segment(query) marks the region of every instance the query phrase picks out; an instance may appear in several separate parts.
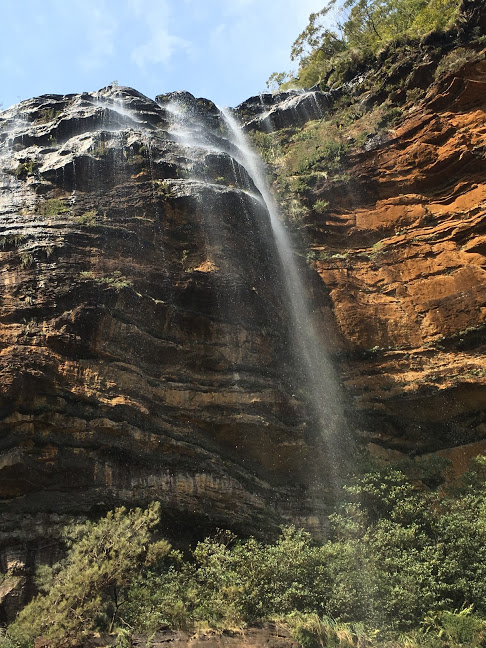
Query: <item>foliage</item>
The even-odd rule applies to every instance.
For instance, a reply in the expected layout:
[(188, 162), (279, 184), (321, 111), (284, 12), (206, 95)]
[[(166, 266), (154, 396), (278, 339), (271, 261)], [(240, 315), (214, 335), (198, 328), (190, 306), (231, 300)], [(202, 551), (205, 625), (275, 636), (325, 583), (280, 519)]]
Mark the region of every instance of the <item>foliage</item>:
[(75, 220), (81, 225), (88, 228), (93, 227), (97, 224), (98, 220), (98, 214), (96, 210), (90, 210), (75, 218)]
[(68, 530), (66, 536), (69, 550), (65, 560), (49, 576), (45, 594), (40, 594), (20, 612), (15, 622), (9, 629), (9, 635), (15, 640), (26, 643), (39, 635), (47, 636), (54, 645), (82, 636), (86, 632), (101, 626), (113, 627), (124, 601), (124, 592), (141, 565), (158, 561), (169, 552), (169, 545), (164, 541), (152, 542), (152, 533), (160, 518), (160, 505), (152, 504), (144, 511), (140, 509), (128, 511), (124, 508), (117, 509), (97, 522), (88, 522)]
[(444, 610), (427, 615), (421, 623), (423, 635), (428, 636), (436, 637), (454, 645), (473, 645), (478, 647), (486, 645), (486, 622), (472, 613), (473, 607), (466, 607), (459, 611), (454, 611)]
[(40, 203), (38, 206), (38, 213), (47, 218), (54, 217), (61, 214), (70, 211), (62, 199), (56, 198), (52, 198)]
[[(277, 540), (269, 545), (252, 538), (243, 540), (224, 530), (198, 543), (187, 555), (171, 549), (165, 541), (153, 542), (151, 536), (160, 514), (154, 504), (147, 511), (119, 509), (98, 522), (90, 522), (68, 533), (70, 550), (64, 562), (38, 574), (42, 584), (41, 592), (21, 613), (9, 631), (9, 641), (25, 641), (40, 633), (57, 640), (79, 637), (88, 630), (116, 627), (150, 634), (166, 623), (173, 628), (233, 628), (277, 618), (286, 624), (305, 648), (376, 646), (437, 648), (486, 645), (486, 459), (480, 458), (460, 482), (439, 492), (425, 486), (425, 482), (436, 483), (438, 466), (411, 461), (402, 469), (374, 466), (350, 484), (331, 520), (332, 534), (326, 542), (316, 543), (306, 531), (286, 526)], [(119, 635), (119, 646), (129, 641), (126, 632)]]
[(29, 252), (24, 250), (25, 251), (19, 251), (19, 254), (20, 264), (22, 268), (27, 268), (31, 266), (34, 261), (34, 259), (33, 254)]
[(270, 164), (278, 161), (280, 153), (280, 147), (275, 135), (272, 133), (267, 133), (259, 131), (253, 131), (251, 135), (253, 143), (258, 149), (261, 156), (265, 162)]
[[(308, 614), (294, 613), (286, 616), (286, 621), (294, 638), (305, 648), (320, 648), (324, 647), (335, 648), (352, 648), (356, 645), (355, 640), (357, 637), (350, 624), (340, 624), (330, 617), (321, 617), (314, 613)], [(363, 642), (368, 642), (368, 638), (364, 633), (360, 633), (360, 638)]]
[(15, 170), (14, 175), (19, 179), (24, 179), (35, 174), (40, 165), (39, 163), (31, 159), (29, 159), (19, 164)]
[(173, 188), (171, 186), (167, 181), (159, 180), (154, 180), (154, 184), (159, 194), (160, 194), (165, 198), (171, 198), (174, 194)]
[(326, 201), (324, 197), (317, 201), (313, 195), (314, 188), (320, 186), (326, 181), (328, 185), (346, 180), (345, 165), (348, 155), (361, 148), (368, 140), (384, 131), (397, 116), (397, 110), (385, 104), (367, 112), (364, 108), (356, 105), (348, 105), (344, 102), (337, 112), (327, 118), (308, 122), (298, 129), (288, 128), (272, 133), (253, 133), (252, 138), (261, 155), (269, 165), (273, 176), (274, 188), (288, 225), (296, 228), (301, 226), (307, 214), (312, 210), (322, 214), (326, 212)]
[(11, 248), (17, 248), (24, 242), (26, 238), (25, 234), (18, 233), (20, 234), (8, 234), (0, 236), (0, 249)]
[(324, 200), (319, 199), (314, 203), (313, 207), (314, 211), (318, 213), (319, 214), (325, 214), (329, 207), (329, 202)]
[(288, 88), (293, 86), (307, 88), (323, 82), (327, 85), (348, 81), (367, 65), (378, 52), (391, 42), (397, 42), (404, 39), (419, 37), (433, 30), (445, 29), (456, 17), (460, 0), (345, 0), (339, 4), (336, 0), (329, 0), (323, 9), (310, 15), (308, 25), (295, 41), (291, 51), (291, 59), (298, 62), (299, 68), (296, 76), (292, 76), (288, 73), (274, 73), (266, 84), (270, 87)]
[(52, 107), (50, 108), (45, 108), (38, 111), (36, 118), (37, 123), (42, 124), (48, 123), (52, 121), (58, 117), (62, 113), (62, 109), (56, 109)]
[(98, 158), (102, 158), (108, 155), (110, 151), (105, 142), (105, 141), (100, 139), (91, 147), (90, 151), (94, 157)]
[(217, 628), (240, 626), (278, 615), (289, 613), (296, 609), (309, 610), (322, 609), (321, 592), (316, 587), (321, 561), (320, 548), (313, 543), (307, 532), (290, 527), (283, 530), (282, 535), (274, 545), (263, 545), (253, 538), (246, 541), (237, 541), (233, 534), (223, 533), (198, 543), (189, 562), (181, 561), (180, 555), (172, 555), (172, 564), (162, 573), (141, 574), (130, 590), (130, 602), (125, 618), (132, 625), (137, 626), (137, 619), (142, 618), (144, 631), (150, 631), (162, 623), (167, 623), (173, 627), (186, 627), (201, 623)]
[(456, 48), (441, 59), (436, 69), (435, 74), (436, 78), (440, 77), (442, 74), (455, 72), (469, 60), (475, 56), (477, 56), (475, 50), (464, 48)]
[(93, 271), (84, 271), (80, 272), (80, 277), (85, 280), (91, 280), (98, 284), (110, 287), (118, 291), (132, 286), (133, 282), (122, 274), (119, 270), (113, 272), (107, 276), (97, 276)]
[[(197, 545), (189, 561), (177, 560), (163, 573), (152, 573), (149, 582), (143, 574), (130, 592), (132, 604), (129, 622), (136, 627), (139, 611), (144, 608), (144, 629), (149, 630), (163, 622), (176, 627), (190, 627), (201, 623), (220, 628), (251, 623), (276, 616), (305, 615), (305, 623), (299, 627), (301, 633), (322, 635), (326, 617), (334, 620), (349, 631), (356, 622), (394, 633), (417, 629), (425, 617), (472, 605), (479, 615), (485, 615), (486, 559), (486, 527), (484, 487), (471, 472), (464, 493), (444, 498), (398, 470), (384, 468), (367, 473), (347, 489), (347, 496), (340, 509), (332, 518), (333, 537), (324, 544), (315, 544), (307, 533), (293, 528), (284, 529), (278, 541), (272, 545), (264, 545), (254, 539), (239, 541), (232, 536), (208, 539)], [(156, 602), (147, 592), (156, 593)]]

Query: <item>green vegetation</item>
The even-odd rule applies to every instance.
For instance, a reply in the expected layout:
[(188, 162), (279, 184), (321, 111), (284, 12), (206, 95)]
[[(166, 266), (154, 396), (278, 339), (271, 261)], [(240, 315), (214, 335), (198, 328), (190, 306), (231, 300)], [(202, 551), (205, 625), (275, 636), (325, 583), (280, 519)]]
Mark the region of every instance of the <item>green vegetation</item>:
[(133, 282), (122, 274), (121, 271), (113, 271), (109, 276), (100, 276), (91, 271), (82, 271), (80, 274), (81, 279), (87, 280), (91, 280), (98, 284), (113, 288), (118, 291), (132, 286)]
[(363, 147), (370, 138), (387, 131), (401, 110), (386, 103), (368, 111), (363, 105), (351, 105), (344, 102), (335, 107), (334, 113), (325, 118), (308, 122), (299, 128), (288, 128), (272, 133), (252, 133), (252, 140), (271, 170), (274, 189), (277, 195), (288, 224), (297, 228), (300, 227), (307, 214), (312, 210), (323, 215), (328, 211), (328, 200), (322, 197), (315, 201), (314, 191), (333, 184), (347, 182), (349, 178), (345, 170), (347, 157)]
[(40, 594), (22, 611), (10, 627), (1, 647), (30, 645), (35, 635), (49, 636), (56, 646), (95, 630), (108, 631), (115, 629), (128, 641), (127, 632), (151, 633), (165, 624), (175, 629), (236, 628), (274, 618), (287, 625), (305, 648), (376, 646), (392, 648), (467, 648), (486, 646), (486, 458), (480, 457), (460, 482), (437, 491), (444, 465), (410, 461), (400, 470), (390, 467), (373, 468), (348, 486), (332, 518), (332, 535), (326, 542), (315, 542), (306, 531), (287, 526), (275, 542), (266, 544), (253, 538), (242, 540), (225, 530), (198, 543), (186, 556), (158, 536), (159, 506), (153, 503), (146, 511), (118, 509), (97, 522), (88, 522), (66, 532), (67, 556), (60, 564), (39, 569), (37, 577)]
[(273, 134), (259, 131), (254, 131), (251, 135), (252, 141), (259, 151), (261, 156), (266, 163), (271, 164), (278, 162), (281, 152), (278, 142)]
[(56, 198), (52, 198), (38, 204), (37, 210), (39, 214), (45, 217), (49, 218), (54, 217), (61, 214), (69, 211), (69, 209), (66, 205), (63, 199)]
[[(298, 62), (298, 71), (295, 76), (289, 73), (273, 73), (267, 84), (270, 88), (311, 87), (317, 84), (328, 86), (338, 85), (349, 80), (365, 68), (379, 52), (391, 43), (403, 43), (411, 39), (418, 38), (434, 30), (443, 30), (453, 22), (457, 15), (460, 0), (345, 0), (341, 4), (335, 0), (329, 0), (322, 10), (311, 14), (307, 26), (294, 42), (291, 52), (291, 59)], [(328, 27), (332, 22), (336, 23), (334, 29)]]
[(19, 254), (20, 264), (22, 268), (27, 268), (31, 266), (33, 264), (34, 260), (33, 254), (29, 252), (25, 251), (20, 251)]
[(168, 198), (172, 197), (174, 194), (173, 189), (169, 183), (163, 180), (155, 180), (153, 181), (158, 193), (162, 195), (163, 197)]
[(59, 116), (63, 112), (62, 109), (57, 109), (50, 107), (52, 108), (47, 108), (39, 110), (37, 115), (36, 122), (42, 124), (48, 123), (52, 121)]
[(100, 158), (104, 157), (108, 155), (110, 151), (109, 147), (107, 147), (106, 142), (102, 140), (98, 140), (95, 144), (90, 150), (90, 151), (94, 157)]
[(379, 241), (374, 244), (373, 244), (371, 248), (370, 257), (375, 257), (384, 253), (385, 252), (384, 248), (384, 244), (383, 241)]
[(17, 248), (24, 242), (26, 238), (25, 234), (9, 234), (5, 235), (0, 235), (0, 249), (11, 248)]
[(314, 203), (313, 207), (314, 211), (318, 213), (318, 214), (322, 214), (326, 213), (329, 207), (329, 202), (324, 200), (319, 199)]
[(469, 60), (477, 55), (476, 50), (464, 48), (456, 48), (441, 59), (435, 71), (435, 77), (437, 78), (446, 73), (450, 73), (455, 71), (465, 64)]
[(100, 626), (111, 629), (117, 621), (122, 601), (120, 597), (142, 565), (147, 567), (156, 562), (168, 552), (169, 546), (165, 541), (151, 542), (151, 531), (159, 520), (159, 505), (153, 504), (144, 511), (137, 509), (128, 512), (123, 508), (116, 509), (98, 522), (89, 522), (67, 530), (66, 539), (69, 550), (65, 561), (50, 568), (45, 566), (38, 572), (40, 594), (21, 611), (9, 633), (12, 638), (21, 645), (28, 645), (35, 636), (43, 635), (49, 637), (56, 646), (72, 639), (79, 639), (86, 633)]
[(34, 175), (40, 164), (30, 159), (19, 164), (15, 170), (14, 175), (19, 179), (25, 179), (26, 177)]
[(85, 212), (81, 215), (76, 217), (75, 220), (82, 226), (90, 228), (96, 226), (98, 223), (98, 212), (95, 210), (92, 210)]

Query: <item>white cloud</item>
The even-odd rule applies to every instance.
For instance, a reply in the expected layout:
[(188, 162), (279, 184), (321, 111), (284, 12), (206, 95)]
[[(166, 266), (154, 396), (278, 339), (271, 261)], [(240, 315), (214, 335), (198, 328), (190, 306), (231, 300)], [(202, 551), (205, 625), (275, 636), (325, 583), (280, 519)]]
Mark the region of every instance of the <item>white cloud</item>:
[(142, 24), (146, 37), (145, 41), (131, 50), (130, 59), (141, 68), (145, 68), (147, 64), (167, 64), (175, 52), (183, 50), (190, 54), (193, 45), (189, 41), (171, 33), (169, 27), (171, 15), (167, 0), (130, 0), (129, 5), (137, 18)]

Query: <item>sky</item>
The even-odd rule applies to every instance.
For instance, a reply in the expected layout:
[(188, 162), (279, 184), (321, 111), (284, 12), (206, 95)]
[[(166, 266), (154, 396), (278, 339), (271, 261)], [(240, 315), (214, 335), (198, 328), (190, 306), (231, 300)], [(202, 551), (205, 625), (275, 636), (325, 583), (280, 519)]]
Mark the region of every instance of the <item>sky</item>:
[(233, 107), (250, 96), (266, 91), (266, 81), (271, 73), (289, 70), (292, 66), (289, 56), (292, 43), (307, 24), (309, 14), (322, 8), (326, 0), (1, 0), (2, 16), (2, 36), (0, 42), (0, 101), (4, 109), (24, 99), (48, 93), (63, 94), (97, 90), (113, 81), (135, 88), (149, 97), (175, 90), (187, 90), (196, 96), (209, 98), (219, 105)]

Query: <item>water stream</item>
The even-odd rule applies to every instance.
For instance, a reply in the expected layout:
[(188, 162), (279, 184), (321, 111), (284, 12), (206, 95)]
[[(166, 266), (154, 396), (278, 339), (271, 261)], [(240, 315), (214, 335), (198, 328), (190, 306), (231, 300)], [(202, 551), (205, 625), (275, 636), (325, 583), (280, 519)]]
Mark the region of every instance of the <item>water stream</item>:
[[(268, 213), (275, 246), (278, 253), (282, 286), (285, 293), (283, 301), (288, 307), (287, 318), (290, 325), (292, 348), (288, 350), (289, 357), (294, 357), (299, 365), (300, 391), (312, 410), (323, 455), (326, 459), (327, 476), (332, 486), (338, 480), (333, 471), (337, 470), (336, 466), (342, 466), (341, 458), (349, 449), (346, 444), (347, 432), (340, 386), (321, 331), (316, 325), (321, 313), (313, 314), (306, 284), (288, 233), (282, 221), (278, 206), (268, 184), (264, 163), (251, 146), (242, 129), (229, 109), (219, 108), (221, 116), (221, 132), (213, 132), (189, 106), (176, 103), (165, 106), (173, 119), (168, 133), (183, 146), (193, 150), (200, 150), (205, 155), (212, 154), (229, 156), (234, 170), (235, 186), (257, 199)], [(217, 230), (217, 223), (213, 223), (212, 228)], [(241, 169), (247, 177), (241, 177)]]
[(317, 417), (320, 434), (331, 466), (338, 463), (332, 459), (342, 452), (343, 439), (347, 436), (340, 389), (335, 371), (323, 341), (314, 323), (308, 296), (300, 269), (297, 264), (289, 235), (282, 221), (278, 206), (268, 184), (264, 165), (261, 159), (251, 147), (245, 135), (230, 110), (223, 108), (221, 112), (226, 123), (230, 141), (234, 146), (234, 156), (239, 164), (243, 166), (259, 191), (267, 209), (282, 269), (288, 307), (292, 325), (291, 330), (304, 375), (305, 381), (304, 389), (308, 400)]

